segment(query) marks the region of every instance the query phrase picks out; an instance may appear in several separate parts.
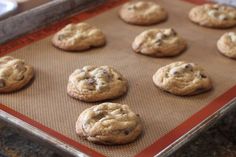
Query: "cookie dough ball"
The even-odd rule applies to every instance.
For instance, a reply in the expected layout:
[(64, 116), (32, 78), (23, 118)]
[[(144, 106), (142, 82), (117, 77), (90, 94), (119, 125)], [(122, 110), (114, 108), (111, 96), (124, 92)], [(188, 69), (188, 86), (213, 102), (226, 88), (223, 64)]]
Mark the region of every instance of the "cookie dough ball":
[(140, 135), (142, 131), (142, 127), (139, 115), (135, 114), (127, 105), (114, 103), (104, 103), (99, 105), (94, 106), (85, 110), (80, 114), (78, 119), (76, 123), (76, 132), (79, 136), (84, 137), (89, 141), (100, 144), (111, 145), (120, 144), (124, 144), (129, 143), (133, 141)]
[(94, 66), (86, 66), (80, 69), (77, 69), (71, 74), (69, 78), (69, 82), (67, 87), (67, 91), (70, 96), (77, 99), (88, 102), (93, 102), (111, 99), (118, 97), (126, 93), (128, 89), (128, 83), (127, 81), (119, 72), (112, 68), (108, 66), (102, 66), (98, 67)]
[(131, 2), (125, 3), (121, 8), (119, 14), (122, 20), (123, 20), (128, 23), (138, 25), (150, 25), (154, 24), (159, 23), (166, 20), (168, 16), (167, 13), (164, 8), (161, 7), (161, 6), (154, 2), (150, 1), (133, 1)]
[(86, 23), (79, 23), (77, 24), (69, 24), (63, 28), (53, 36), (52, 41), (53, 45), (56, 47), (66, 51), (83, 51), (91, 48), (98, 47), (105, 45), (106, 41), (105, 36), (101, 30), (97, 28)]
[(10, 56), (0, 57), (0, 93), (4, 93), (16, 91), (20, 89), (30, 82), (34, 75), (33, 67), (30, 65), (26, 64), (24, 60), (14, 58)]
[(236, 33), (234, 32), (228, 32), (224, 34), (220, 37), (220, 38), (217, 43), (218, 50), (224, 55), (230, 58), (236, 59)]
[(185, 50), (187, 46), (186, 42), (183, 38), (179, 36), (175, 30), (171, 28), (163, 29), (156, 29), (158, 28), (154, 29), (147, 30), (138, 35), (133, 42), (132, 47), (135, 52), (155, 57), (163, 57), (174, 56), (178, 55)]
[(236, 25), (236, 9), (233, 7), (217, 4), (206, 4), (198, 6), (197, 6), (191, 9), (191, 10), (189, 13), (189, 17), (191, 21), (198, 24), (202, 26), (216, 28), (226, 28), (231, 27)]
[(201, 93), (209, 90), (212, 88), (212, 84), (210, 78), (202, 68), (196, 64), (179, 61), (180, 62), (175, 62), (160, 68), (157, 71), (153, 76), (153, 81), (156, 86), (163, 90), (173, 94), (182, 96), (187, 95), (193, 95)]

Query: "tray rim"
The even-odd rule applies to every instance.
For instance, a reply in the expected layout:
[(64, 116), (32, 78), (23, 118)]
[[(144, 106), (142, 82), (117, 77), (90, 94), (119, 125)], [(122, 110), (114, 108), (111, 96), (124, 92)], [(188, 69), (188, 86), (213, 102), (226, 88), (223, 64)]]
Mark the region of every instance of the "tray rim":
[[(231, 108), (236, 105), (236, 85), (215, 99), (199, 111), (183, 122), (165, 135), (158, 139), (152, 144), (137, 154), (136, 157), (149, 156), (165, 156), (170, 152), (172, 147), (172, 151), (179, 146), (183, 145), (183, 141), (189, 133), (188, 137), (192, 137), (195, 133), (210, 125), (210, 123), (219, 118), (224, 114)], [(76, 141), (71, 139), (52, 129), (47, 127), (36, 121), (8, 107), (0, 102), (0, 118), (4, 119), (9, 122), (14, 124), (28, 131), (33, 128), (45, 135), (43, 136), (38, 133), (34, 133), (34, 135), (38, 136), (48, 141), (53, 144), (58, 144), (59, 149), (63, 149), (75, 155), (77, 150), (78, 156), (86, 154), (90, 156), (99, 157), (105, 157), (101, 154)], [(130, 0), (113, 0), (102, 5), (96, 8), (91, 11), (86, 11), (82, 13), (77, 14), (70, 17), (62, 20), (37, 31), (26, 35), (17, 39), (8, 42), (0, 46), (0, 56), (2, 56), (28, 45), (34, 42), (42, 39), (54, 33), (59, 29), (66, 24), (85, 20), (120, 5), (125, 2)], [(206, 0), (183, 0), (185, 1), (197, 4), (201, 4), (206, 2)]]

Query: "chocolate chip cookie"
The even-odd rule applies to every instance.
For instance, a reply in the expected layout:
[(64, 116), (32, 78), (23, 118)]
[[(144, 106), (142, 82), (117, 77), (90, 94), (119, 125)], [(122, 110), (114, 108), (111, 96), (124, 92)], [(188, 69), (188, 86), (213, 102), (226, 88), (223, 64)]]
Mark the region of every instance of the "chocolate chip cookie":
[(33, 78), (34, 74), (33, 67), (30, 65), (26, 64), (24, 60), (14, 58), (14, 57), (9, 56), (5, 56), (0, 58), (0, 93), (4, 93), (11, 92), (21, 89), (23, 87)]
[(234, 7), (222, 5), (220, 4), (205, 4), (203, 5), (197, 6), (191, 9), (191, 10), (189, 13), (189, 17), (191, 21), (198, 24), (202, 26), (216, 28), (226, 28), (231, 27), (236, 25), (236, 10)]
[(66, 51), (83, 51), (91, 48), (98, 47), (105, 45), (106, 41), (105, 36), (101, 30), (89, 24), (85, 23), (79, 23), (77, 24), (69, 24), (62, 29), (53, 36), (52, 41), (53, 45), (56, 47)]
[(224, 55), (230, 58), (236, 59), (236, 33), (234, 32), (228, 32), (224, 34), (220, 37), (220, 38), (217, 43), (218, 50)]
[(174, 29), (170, 28), (163, 29), (153, 28), (155, 29), (150, 29), (143, 32), (136, 37), (132, 44), (132, 47), (135, 52), (155, 57), (162, 57), (175, 56), (179, 54), (185, 50), (187, 46), (186, 41), (180, 36), (177, 33)]
[(103, 100), (112, 99), (120, 96), (126, 93), (128, 89), (128, 84), (126, 79), (117, 71), (115, 69), (108, 66), (102, 66), (98, 67), (94, 66), (86, 66), (80, 69), (77, 69), (70, 75), (68, 84), (67, 89), (67, 93), (72, 97), (83, 101), (90, 102), (102, 101)]
[(121, 8), (119, 14), (121, 19), (126, 22), (131, 24), (140, 25), (150, 25), (154, 24), (159, 23), (166, 20), (168, 16), (168, 15), (164, 8), (163, 8), (159, 5), (156, 3), (152, 1), (133, 1), (131, 2), (125, 3)]
[(86, 138), (87, 140), (95, 143), (108, 145), (123, 144), (129, 143), (135, 140), (140, 135), (142, 131), (142, 127), (139, 115), (136, 114), (130, 109), (128, 105), (113, 103), (104, 103), (99, 105), (94, 106), (85, 110), (80, 114), (78, 119), (76, 123), (76, 133), (80, 136)]
[(185, 62), (179, 61), (180, 62), (175, 62), (160, 68), (157, 71), (153, 76), (153, 81), (156, 86), (165, 91), (169, 92), (173, 94), (182, 96), (187, 95), (193, 95), (201, 93), (209, 90), (213, 87), (212, 86), (211, 80), (204, 70), (199, 65), (192, 63)]

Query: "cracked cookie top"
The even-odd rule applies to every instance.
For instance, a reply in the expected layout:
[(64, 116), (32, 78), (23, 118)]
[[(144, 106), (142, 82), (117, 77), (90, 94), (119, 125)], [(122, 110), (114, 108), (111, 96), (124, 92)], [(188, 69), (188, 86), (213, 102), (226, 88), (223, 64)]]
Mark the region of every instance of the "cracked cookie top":
[(143, 32), (136, 37), (132, 44), (132, 47), (135, 52), (139, 53), (156, 57), (161, 57), (174, 56), (180, 54), (187, 46), (187, 45), (184, 39), (178, 35), (178, 33), (172, 28), (167, 28), (159, 29), (155, 28), (157, 29), (150, 29)]
[(87, 109), (82, 112), (79, 117), (76, 124), (76, 131), (80, 136), (84, 136), (89, 140), (93, 142), (101, 143), (106, 144), (122, 144), (130, 142), (137, 138), (137, 136), (142, 132), (142, 128), (139, 115), (135, 114), (129, 107), (128, 105), (113, 103), (102, 103), (104, 104), (97, 105)]
[(84, 99), (88, 100), (90, 96), (91, 101), (96, 98), (97, 99), (105, 99), (112, 98), (116, 96), (124, 94), (127, 90), (127, 80), (118, 72), (115, 69), (108, 66), (102, 66), (98, 67), (94, 66), (85, 66), (81, 69), (77, 69), (69, 76), (68, 92), (72, 97), (76, 97), (79, 99)]
[(63, 28), (58, 32), (55, 34), (52, 40), (53, 45), (61, 49), (71, 51), (81, 51), (94, 47), (98, 47), (104, 45), (106, 41), (105, 40), (105, 36), (101, 30), (89, 24), (85, 23), (79, 23), (77, 24), (69, 24)]
[(171, 93), (178, 95), (192, 95), (196, 94), (201, 93), (208, 90), (212, 87), (211, 81), (209, 77), (206, 73), (204, 69), (198, 65), (194, 63), (190, 63), (179, 61), (181, 62), (175, 62), (160, 68), (157, 71), (153, 76), (153, 80), (155, 84), (156, 85), (160, 88)]
[(204, 5), (193, 7), (189, 13), (189, 16), (190, 20), (200, 25), (208, 27), (219, 28), (226, 28), (231, 27), (236, 25), (236, 9), (233, 7), (217, 4), (204, 4)]
[(150, 1), (132, 1), (134, 2), (129, 2), (124, 4), (121, 8), (119, 14), (121, 18), (122, 19), (126, 22), (131, 24), (142, 25), (149, 25), (161, 22), (167, 19), (167, 13), (164, 8), (161, 7), (161, 6), (154, 2)]
[(0, 92), (9, 92), (14, 91), (20, 88), (26, 84), (33, 76), (33, 70), (32, 66), (26, 64), (24, 60), (14, 58), (10, 56), (7, 56), (0, 58)]
[(230, 58), (232, 58), (236, 59), (236, 33), (234, 32), (228, 32), (224, 34), (220, 37), (220, 38), (217, 43), (217, 46), (220, 52), (224, 55)]

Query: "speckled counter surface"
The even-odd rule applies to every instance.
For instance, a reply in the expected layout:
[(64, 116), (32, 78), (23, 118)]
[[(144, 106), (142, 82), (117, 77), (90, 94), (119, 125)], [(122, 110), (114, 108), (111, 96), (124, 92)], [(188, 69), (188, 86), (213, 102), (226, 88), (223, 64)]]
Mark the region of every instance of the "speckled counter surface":
[(14, 129), (7, 126), (2, 122), (0, 122), (0, 157), (54, 157), (58, 156), (57, 154), (50, 150), (42, 146), (35, 142), (33, 142), (30, 140), (18, 134)]
[(172, 155), (171, 157), (236, 157), (236, 133), (235, 135), (236, 129), (236, 108), (233, 112), (227, 115), (221, 120), (207, 130), (203, 132), (184, 146)]

